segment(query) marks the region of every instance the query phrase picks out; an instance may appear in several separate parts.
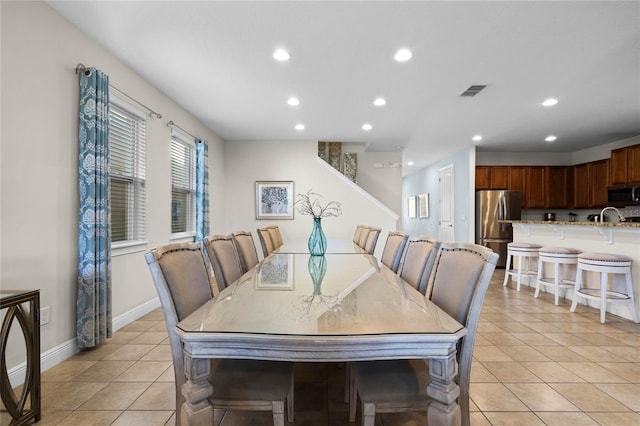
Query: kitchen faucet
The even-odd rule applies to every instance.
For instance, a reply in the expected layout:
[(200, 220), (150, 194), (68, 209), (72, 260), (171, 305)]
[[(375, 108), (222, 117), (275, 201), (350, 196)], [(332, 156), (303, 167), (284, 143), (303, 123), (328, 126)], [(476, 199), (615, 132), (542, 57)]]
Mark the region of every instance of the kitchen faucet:
[(614, 210), (617, 214), (619, 218), (620, 222), (625, 222), (626, 220), (625, 218), (616, 207), (613, 207), (609, 206), (604, 208), (603, 208), (600, 213), (600, 221), (603, 222), (604, 222), (604, 212), (608, 210)]

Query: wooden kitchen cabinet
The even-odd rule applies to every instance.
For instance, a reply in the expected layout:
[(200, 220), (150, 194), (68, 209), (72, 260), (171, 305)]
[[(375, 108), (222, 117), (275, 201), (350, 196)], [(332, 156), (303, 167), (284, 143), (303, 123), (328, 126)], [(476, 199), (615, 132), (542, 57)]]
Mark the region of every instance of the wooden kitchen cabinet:
[(589, 207), (596, 208), (601, 208), (606, 206), (608, 202), (607, 193), (607, 186), (609, 186), (609, 159), (597, 161), (590, 163), (589, 188)]
[(545, 173), (546, 167), (542, 166), (534, 166), (526, 168), (526, 178), (525, 185), (526, 191), (525, 204), (524, 208), (537, 209), (541, 209), (545, 208)]
[(497, 189), (508, 189), (508, 166), (477, 166), (476, 169), (476, 185), (475, 183), (476, 190)]
[(476, 190), (483, 190), (490, 189), (490, 167), (486, 166), (476, 166), (475, 175), (475, 186)]
[(589, 193), (589, 187), (590, 163), (585, 163), (573, 166), (573, 208), (590, 208)]
[(616, 149), (611, 151), (610, 166), (610, 185), (632, 183), (640, 182), (640, 144), (632, 146)]
[(557, 208), (566, 209), (571, 207), (572, 203), (571, 194), (573, 190), (573, 167), (557, 166), (548, 166), (545, 171), (545, 208)]
[(522, 202), (524, 207), (526, 196), (525, 186), (526, 170), (526, 166), (510, 166), (508, 174), (508, 184), (507, 188), (510, 190), (520, 191), (522, 194)]
[(627, 156), (628, 178), (628, 183), (640, 183), (640, 144), (627, 147)]
[(610, 180), (611, 184), (623, 184), (628, 182), (628, 151), (627, 147), (618, 149), (612, 150), (610, 160), (611, 161), (610, 168)]
[(490, 188), (493, 189), (503, 189), (503, 190), (508, 188), (508, 171), (509, 171), (507, 166), (490, 166)]

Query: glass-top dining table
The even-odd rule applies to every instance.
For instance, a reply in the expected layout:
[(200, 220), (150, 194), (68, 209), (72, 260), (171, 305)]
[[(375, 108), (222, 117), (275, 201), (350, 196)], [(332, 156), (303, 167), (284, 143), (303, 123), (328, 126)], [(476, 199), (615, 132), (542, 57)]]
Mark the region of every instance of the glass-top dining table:
[(328, 253), (324, 256), (312, 256), (302, 253), (273, 253), (177, 325), (176, 330), (183, 342), (187, 382), (184, 386), (186, 405), (181, 411), (183, 424), (212, 424), (213, 412), (207, 398), (211, 395), (211, 386), (208, 380), (211, 358), (259, 359), (263, 360), (317, 362), (343, 362), (392, 359), (428, 358), (431, 381), (426, 390), (432, 401), (428, 407), (429, 424), (460, 424), (460, 409), (457, 403), (459, 389), (456, 383), (456, 344), (466, 333), (466, 329), (371, 255), (352, 253)]

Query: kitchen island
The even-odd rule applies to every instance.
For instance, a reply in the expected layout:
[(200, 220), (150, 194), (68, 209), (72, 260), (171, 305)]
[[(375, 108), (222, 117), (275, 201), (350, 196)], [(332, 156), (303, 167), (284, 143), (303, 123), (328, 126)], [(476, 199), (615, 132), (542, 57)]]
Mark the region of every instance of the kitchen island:
[[(519, 220), (506, 220), (505, 223), (511, 223), (513, 227), (513, 241), (518, 242), (534, 243), (544, 246), (567, 247), (578, 249), (584, 252), (596, 252), (627, 255), (633, 259), (632, 270), (633, 286), (637, 313), (640, 294), (640, 223), (624, 222), (579, 222), (557, 221)], [(606, 311), (628, 319), (632, 318), (628, 304), (609, 303)], [(585, 278), (587, 287), (599, 287), (598, 274), (587, 272)], [(616, 276), (615, 281), (610, 284), (615, 291), (625, 291), (624, 276)], [(589, 305), (599, 309), (599, 301), (589, 301)], [(568, 300), (573, 298), (573, 291), (569, 290), (565, 296)], [(551, 267), (546, 265), (545, 273), (551, 275)], [(528, 285), (535, 287), (535, 283), (533, 279)], [(569, 271), (574, 275), (575, 267)]]

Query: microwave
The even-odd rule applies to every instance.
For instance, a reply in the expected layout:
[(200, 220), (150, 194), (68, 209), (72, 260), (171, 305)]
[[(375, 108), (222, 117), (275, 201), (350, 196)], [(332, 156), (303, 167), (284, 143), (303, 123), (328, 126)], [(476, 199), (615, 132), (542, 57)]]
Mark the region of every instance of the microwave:
[(625, 184), (607, 187), (608, 201), (608, 205), (620, 207), (635, 205), (640, 205), (640, 183), (635, 183), (631, 184)]

